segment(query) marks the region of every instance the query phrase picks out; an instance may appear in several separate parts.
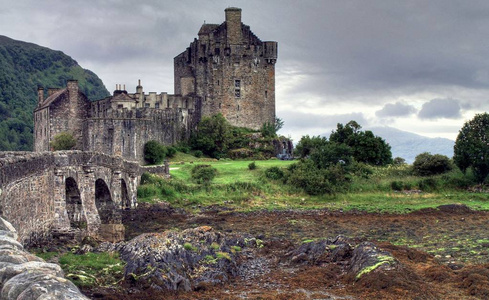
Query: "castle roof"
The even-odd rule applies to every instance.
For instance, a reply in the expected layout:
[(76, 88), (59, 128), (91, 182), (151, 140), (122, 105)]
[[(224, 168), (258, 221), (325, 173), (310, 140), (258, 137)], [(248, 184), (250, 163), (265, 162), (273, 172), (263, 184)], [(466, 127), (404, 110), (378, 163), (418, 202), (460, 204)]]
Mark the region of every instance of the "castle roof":
[(203, 34), (205, 35), (210, 33), (220, 26), (219, 24), (203, 24), (198, 33), (198, 35), (202, 35)]
[(126, 101), (137, 102), (136, 100), (131, 97), (126, 93), (121, 93), (116, 95), (112, 97), (111, 96), (110, 102), (121, 101), (128, 102)]
[(51, 105), (54, 102), (63, 94), (68, 92), (68, 89), (66, 88), (62, 89), (61, 89), (54, 93), (43, 101), (40, 107), (36, 108), (36, 110), (42, 109), (47, 107)]

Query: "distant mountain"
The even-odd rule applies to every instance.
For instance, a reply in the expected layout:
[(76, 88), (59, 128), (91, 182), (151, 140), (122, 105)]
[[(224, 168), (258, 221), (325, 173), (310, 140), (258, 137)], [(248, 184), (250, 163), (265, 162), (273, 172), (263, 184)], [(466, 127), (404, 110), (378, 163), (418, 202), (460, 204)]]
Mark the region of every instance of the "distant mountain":
[(432, 154), (440, 154), (448, 156), (449, 158), (453, 157), (453, 153), (454, 141), (444, 138), (431, 138), (389, 127), (371, 127), (364, 130), (371, 130), (374, 134), (374, 135), (382, 137), (386, 142), (390, 144), (393, 157), (401, 157), (405, 159), (407, 163), (412, 163), (417, 155), (424, 152), (429, 152)]
[(100, 99), (110, 95), (102, 81), (94, 73), (79, 66), (77, 62), (62, 52), (53, 50), (30, 43), (15, 40), (0, 35), (0, 151), (11, 150), (32, 150), (33, 136), (33, 111), (37, 103), (37, 89), (38, 85), (45, 87), (54, 87), (61, 88), (66, 86), (66, 81), (72, 79), (78, 80), (81, 90), (92, 100)]

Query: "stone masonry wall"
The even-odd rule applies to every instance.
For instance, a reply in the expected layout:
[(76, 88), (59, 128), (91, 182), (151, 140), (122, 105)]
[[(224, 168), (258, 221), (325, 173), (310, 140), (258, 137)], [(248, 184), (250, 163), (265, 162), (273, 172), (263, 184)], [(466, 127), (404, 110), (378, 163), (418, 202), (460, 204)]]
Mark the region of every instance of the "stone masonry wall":
[(10, 219), (19, 232), (20, 241), (25, 244), (30, 243), (31, 238), (36, 238), (45, 234), (53, 229), (70, 229), (70, 223), (66, 207), (66, 179), (71, 178), (76, 182), (83, 208), (81, 213), (86, 221), (86, 234), (96, 234), (103, 225), (100, 218), (95, 201), (95, 181), (100, 180), (108, 186), (111, 198), (117, 210), (123, 207), (136, 207), (136, 192), (140, 174), (138, 163), (126, 161), (121, 158), (92, 152), (72, 151), (61, 151), (59, 152), (37, 152), (33, 153), (25, 152), (4, 152), (0, 154), (0, 205), (2, 216)]

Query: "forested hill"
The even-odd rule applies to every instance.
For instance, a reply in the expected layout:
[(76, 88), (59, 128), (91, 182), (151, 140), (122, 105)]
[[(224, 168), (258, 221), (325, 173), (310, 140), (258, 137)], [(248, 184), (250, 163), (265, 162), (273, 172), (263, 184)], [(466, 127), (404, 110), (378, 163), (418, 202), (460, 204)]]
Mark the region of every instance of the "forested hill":
[(92, 100), (102, 99), (110, 94), (96, 74), (79, 66), (77, 62), (62, 52), (49, 49), (35, 44), (15, 40), (0, 35), (0, 151), (11, 150), (32, 150), (33, 138), (33, 111), (37, 103), (37, 85), (43, 86), (46, 92), (48, 87), (62, 88), (66, 86), (66, 81), (72, 79), (78, 80), (81, 90)]

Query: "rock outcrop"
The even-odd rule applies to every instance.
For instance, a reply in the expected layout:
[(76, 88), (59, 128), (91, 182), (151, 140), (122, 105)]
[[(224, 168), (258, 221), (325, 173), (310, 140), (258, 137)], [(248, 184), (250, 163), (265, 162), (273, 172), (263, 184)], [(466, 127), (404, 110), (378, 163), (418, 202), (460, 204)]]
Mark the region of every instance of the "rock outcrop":
[(67, 299), (72, 300), (87, 299), (72, 282), (64, 278), (64, 274), (59, 265), (47, 263), (42, 259), (31, 254), (25, 251), (22, 245), (16, 240), (18, 236), (14, 227), (8, 222), (0, 217), (0, 300), (6, 300), (57, 299)]
[(235, 234), (226, 234), (214, 231), (211, 227), (203, 226), (197, 228), (184, 230), (180, 232), (168, 231), (161, 233), (149, 233), (138, 236), (119, 248), (121, 258), (127, 262), (125, 269), (126, 280), (148, 285), (152, 288), (156, 289), (189, 291), (203, 288), (207, 286), (222, 283), (237, 275), (239, 271), (239, 262), (242, 257), (250, 255), (257, 246), (257, 240), (251, 237)]

